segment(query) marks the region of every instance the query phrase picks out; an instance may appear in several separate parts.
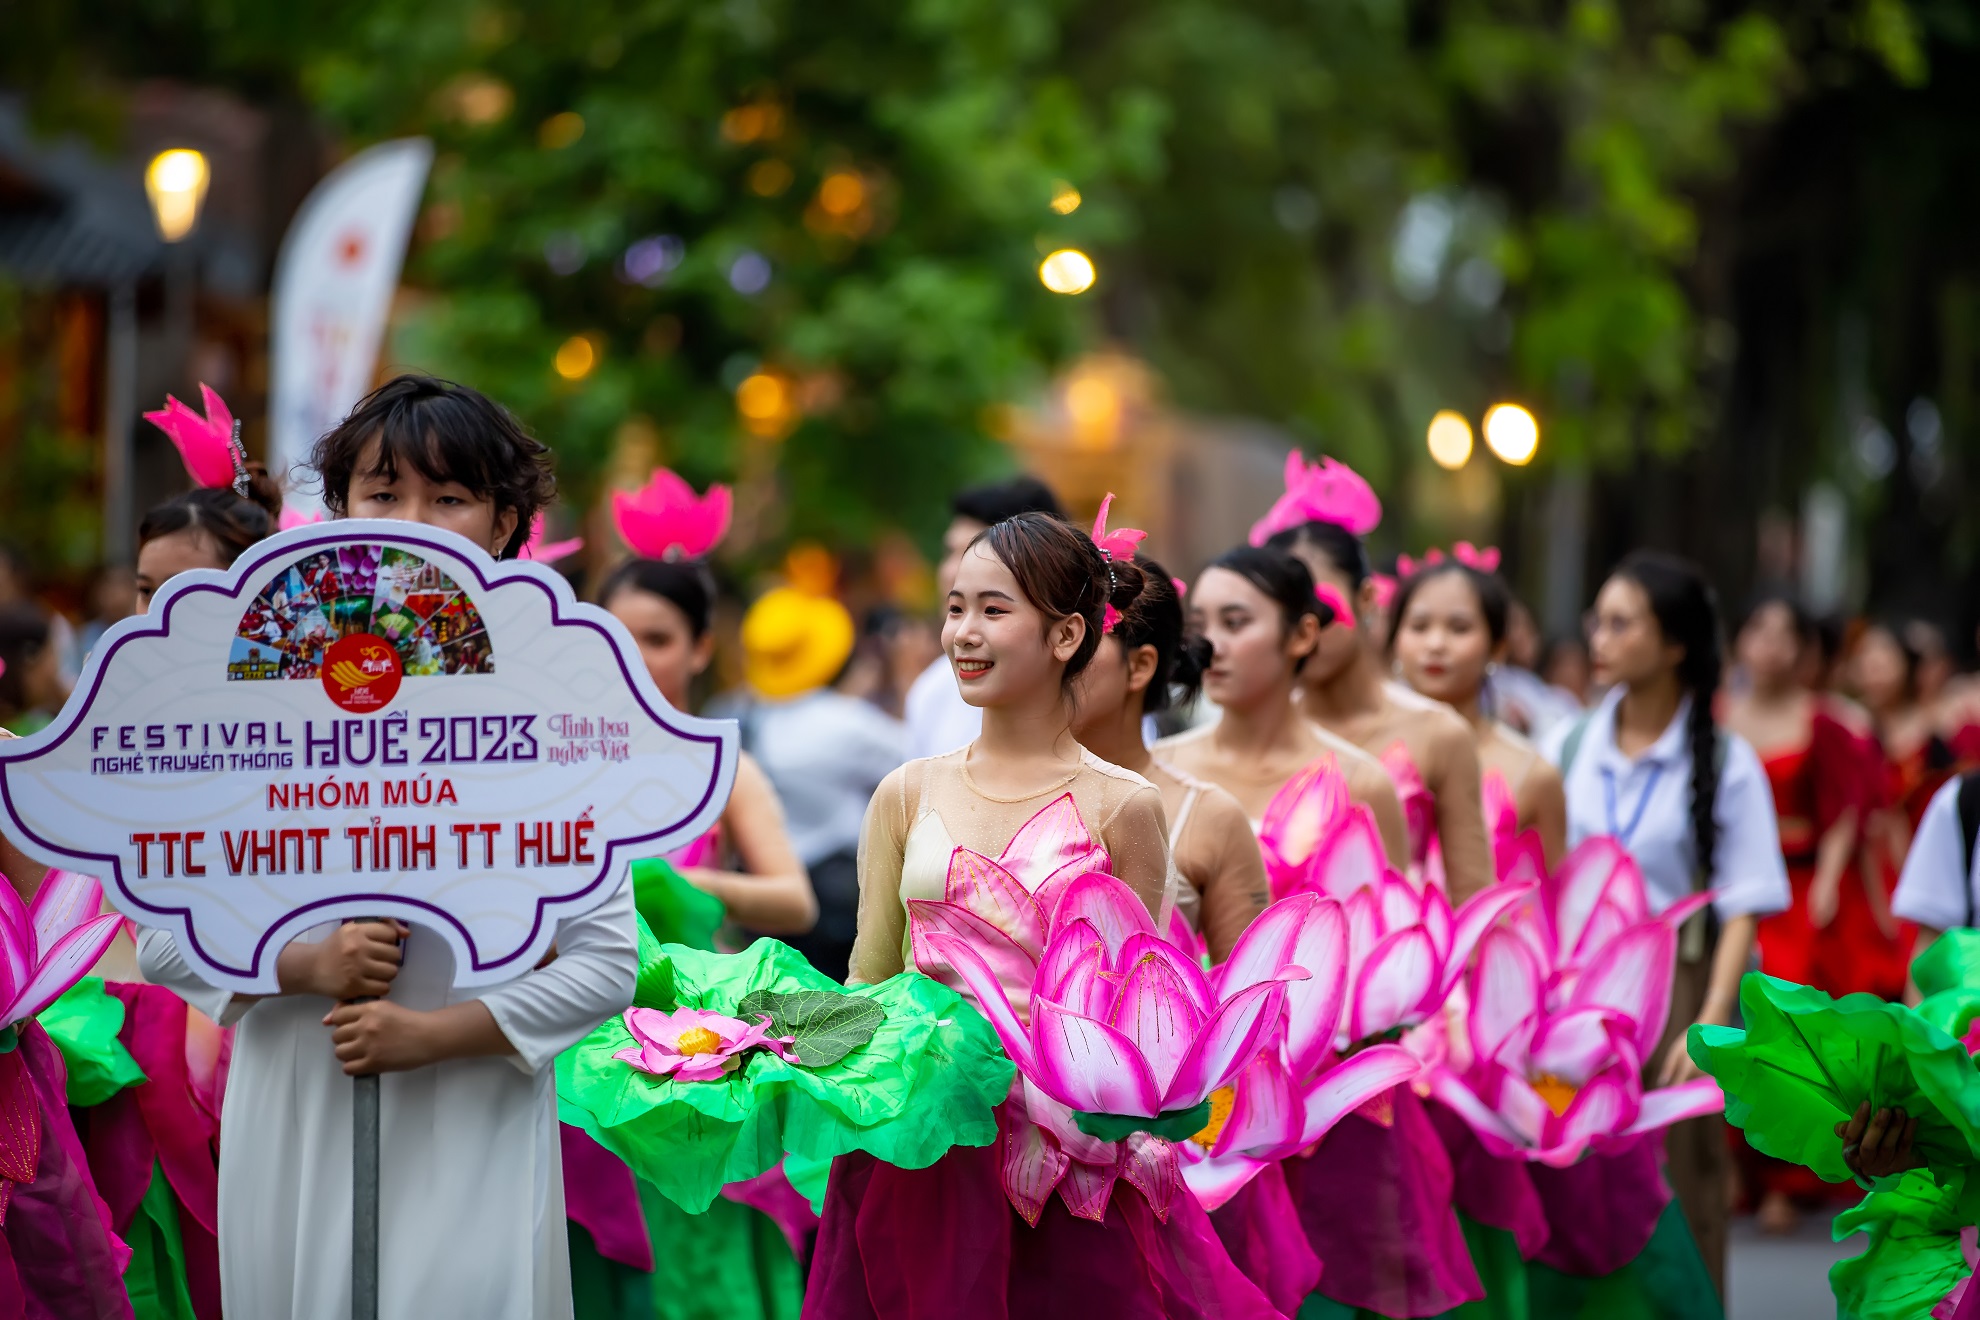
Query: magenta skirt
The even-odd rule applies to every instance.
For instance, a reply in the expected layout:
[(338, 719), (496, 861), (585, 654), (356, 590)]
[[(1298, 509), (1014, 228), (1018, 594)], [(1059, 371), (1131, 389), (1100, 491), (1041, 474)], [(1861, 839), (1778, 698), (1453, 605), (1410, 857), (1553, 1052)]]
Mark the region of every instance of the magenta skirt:
[(1177, 1195), (1166, 1225), (1125, 1178), (1116, 1184), (1102, 1223), (1072, 1216), (1055, 1193), (1034, 1228), (1009, 1206), (1000, 1178), (1000, 1145), (954, 1149), (930, 1168), (906, 1171), (859, 1152), (839, 1157), (833, 1165), (803, 1308), (804, 1320), (1118, 1320), (1276, 1320), (1280, 1312), (1234, 1265), (1203, 1210), (1187, 1192)]
[(1406, 1086), (1393, 1091), (1393, 1120), (1387, 1127), (1357, 1113), (1345, 1118), (1308, 1154), (1283, 1161), (1289, 1189), (1310, 1245), (1324, 1267), (1318, 1291), (1334, 1301), (1398, 1318), (1434, 1316), (1485, 1296), (1454, 1209), (1455, 1183), (1452, 1162), (1421, 1100)]

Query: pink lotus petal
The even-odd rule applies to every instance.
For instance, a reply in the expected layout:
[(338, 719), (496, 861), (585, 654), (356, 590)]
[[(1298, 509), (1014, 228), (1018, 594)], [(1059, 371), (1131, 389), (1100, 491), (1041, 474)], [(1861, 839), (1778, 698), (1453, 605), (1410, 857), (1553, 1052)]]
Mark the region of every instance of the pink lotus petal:
[(1377, 889), (1378, 908), (1382, 931), (1386, 934), (1420, 923), (1426, 890), (1420, 889), (1398, 873), (1391, 871), (1386, 874)]
[(953, 968), (962, 979), (976, 1005), (996, 1031), (1007, 1053), (1018, 1067), (1028, 1073), (1035, 1071), (1037, 1064), (1031, 1039), (1004, 987), (990, 966), (967, 941), (932, 930), (925, 936), (931, 951)]
[(1059, 1194), (1067, 1209), (1075, 1217), (1102, 1222), (1118, 1175), (1117, 1163), (1111, 1161), (1103, 1165), (1086, 1164), (1076, 1160), (1070, 1163), (1058, 1188)]
[(1218, 970), (1218, 988), (1226, 997), (1240, 989), (1271, 979), (1292, 960), (1292, 951), (1303, 930), (1323, 902), (1330, 907), (1336, 906), (1314, 894), (1300, 894), (1274, 902), (1249, 925), (1235, 943), (1228, 959)]
[(1556, 946), (1564, 959), (1579, 945), (1584, 927), (1602, 899), (1614, 889), (1618, 901), (1624, 901), (1633, 864), (1616, 840), (1607, 836), (1593, 836), (1572, 850), (1549, 879), (1548, 907), (1555, 921)]
[(1256, 1054), (1236, 1077), (1232, 1108), (1209, 1153), (1213, 1156), (1242, 1153), (1275, 1159), (1287, 1151), (1300, 1149), (1301, 1100), (1294, 1090), (1293, 1078), (1270, 1050)]
[(1298, 1148), (1303, 1148), (1323, 1138), (1341, 1119), (1398, 1086), (1414, 1081), (1421, 1070), (1421, 1063), (1413, 1053), (1398, 1045), (1373, 1045), (1326, 1072), (1304, 1098)]
[(1174, 949), (1152, 936), (1138, 935), (1130, 939), (1124, 949), (1120, 967), (1123, 978), (1111, 1023), (1133, 1043), (1150, 1067), (1158, 1089), (1166, 1088), (1207, 1017), (1209, 993), (1200, 971), (1189, 966)]
[(1437, 985), (1442, 967), (1428, 934), (1419, 926), (1392, 933), (1376, 945), (1361, 968), (1352, 993), (1349, 1039), (1356, 1042), (1410, 1023), (1427, 1011), (1426, 1002)]
[(1431, 937), (1441, 959), (1450, 962), (1454, 937), (1454, 920), (1449, 901), (1442, 888), (1433, 884), (1425, 887), (1420, 921)]
[(1702, 1077), (1681, 1084), (1642, 1092), (1636, 1118), (1618, 1135), (1630, 1136), (1652, 1131), (1693, 1118), (1724, 1112), (1725, 1094), (1712, 1077)]
[(1016, 876), (1030, 892), (1039, 897), (1042, 909), (1050, 914), (1055, 904), (1045, 901), (1044, 892), (1049, 884), (1060, 885), (1085, 871), (1110, 871), (1109, 858), (1087, 829), (1069, 792), (1050, 802), (1017, 830), (997, 860)]
[(1513, 884), (1495, 884), (1472, 896), (1455, 915), (1452, 938), (1441, 987), (1446, 998), (1455, 987), (1475, 947), (1487, 929), (1534, 891), (1529, 887)]
[(1053, 929), (1077, 919), (1089, 922), (1105, 942), (1110, 960), (1117, 960), (1128, 937), (1140, 933), (1156, 935), (1154, 923), (1142, 901), (1123, 881), (1104, 873), (1088, 873), (1075, 878), (1065, 888), (1052, 915)]
[(1495, 1111), (1508, 1128), (1516, 1134), (1521, 1145), (1530, 1151), (1539, 1150), (1545, 1143), (1550, 1126), (1558, 1120), (1547, 1102), (1524, 1078), (1509, 1073), (1499, 1076)]
[(945, 883), (945, 899), (967, 909), (1005, 933), (1016, 944), (1035, 959), (1042, 953), (1046, 938), (1047, 916), (1020, 880), (1001, 864), (960, 846), (953, 850)]
[(1379, 885), (1388, 872), (1386, 853), (1372, 812), (1364, 803), (1351, 805), (1341, 816), (1339, 825), (1320, 845), (1316, 851), (1312, 865), (1318, 891), (1344, 901), (1356, 892)]
[(1478, 946), (1478, 956), (1470, 981), (1469, 1041), (1475, 1059), (1493, 1061), (1519, 1072), (1525, 1069), (1536, 1025), (1544, 1007), (1544, 989), (1539, 966), (1525, 941), (1512, 931), (1501, 928), (1489, 931)]
[(1059, 1183), (1070, 1165), (1070, 1160), (1044, 1130), (1024, 1116), (1019, 1105), (1009, 1104), (998, 1107), (999, 1125), (1004, 1128), (1002, 1175), (1004, 1189), (1014, 1209), (1032, 1226), (1036, 1226), (1052, 1191)]
[(1349, 802), (1346, 785), (1333, 755), (1324, 754), (1308, 764), (1283, 785), (1267, 804), (1258, 834), (1274, 896), (1281, 897), (1301, 889), (1320, 843), (1340, 827)]
[(34, 921), (10, 883), (0, 883), (0, 987), (7, 999), (32, 976), (36, 963), (37, 942)]
[(1033, 957), (980, 916), (952, 903), (913, 899), (907, 900), (915, 969), (955, 990), (965, 989), (958, 974), (927, 945), (927, 934), (938, 932), (966, 941), (991, 967), (1001, 983), (1010, 989), (1014, 1008), (1022, 1015), (1037, 970)]
[(1044, 1129), (1061, 1149), (1073, 1160), (1089, 1164), (1104, 1164), (1117, 1158), (1118, 1144), (1089, 1136), (1078, 1127), (1075, 1112), (1071, 1107), (1047, 1094), (1035, 1079), (1021, 1075), (1019, 1085), (1024, 1111), (1030, 1119)]
[(1479, 1138), (1489, 1153), (1501, 1158), (1522, 1157), (1530, 1147), (1528, 1140), (1503, 1117), (1483, 1102), (1473, 1090), (1454, 1074), (1440, 1069), (1431, 1073), (1430, 1092), (1433, 1097), (1458, 1114)]
[(1110, 1018), (1119, 993), (1119, 981), (1112, 976), (1104, 942), (1090, 923), (1076, 920), (1060, 928), (1047, 949), (1032, 988), (1033, 997), (1046, 998), (1085, 1015), (1105, 1021)]
[(1123, 1033), (1101, 1021), (1063, 1008), (1049, 1001), (1033, 1002), (1035, 1054), (1033, 1073), (1043, 1091), (1078, 1111), (1153, 1118), (1162, 1111), (1161, 1091), (1148, 1064), (1133, 1041)]
[(1495, 850), (1495, 862), (1498, 878), (1501, 882), (1543, 885), (1547, 875), (1542, 844), (1537, 832), (1529, 830), (1513, 837), (1504, 849)]
[(1658, 915), (1657, 919), (1675, 930), (1679, 928), (1696, 913), (1705, 909), (1713, 902), (1713, 894), (1708, 892), (1690, 895), (1677, 901)]
[(1547, 1018), (1533, 1041), (1529, 1071), (1550, 1074), (1576, 1086), (1584, 1085), (1615, 1058), (1615, 1035), (1628, 1039), (1633, 1036), (1633, 1024), (1621, 1023), (1606, 1009), (1580, 1009)]
[(0, 1013), (0, 1024), (10, 1024), (35, 1016), (83, 977), (114, 941), (122, 923), (121, 915), (113, 913), (98, 917), (68, 931), (42, 957), (32, 976)]
[(1253, 1179), (1271, 1165), (1272, 1161), (1259, 1160), (1236, 1154), (1208, 1157), (1184, 1158), (1182, 1173), (1185, 1184), (1204, 1210), (1213, 1212), (1226, 1204)]
[(58, 869), (49, 869), (27, 910), (38, 949), (50, 949), (64, 935), (101, 912), (102, 892), (100, 883), (95, 877)]
[[(1257, 1049), (1262, 1035), (1276, 1024), (1284, 1003), (1284, 990), (1280, 981), (1270, 981), (1243, 989), (1223, 1002), (1201, 1029), (1161, 1095), (1161, 1110), (1187, 1109), (1201, 1102), (1214, 1090), (1229, 1083)], [(1296, 979), (1305, 975), (1301, 969), (1289, 968), (1279, 974), (1281, 978)]]
[(1180, 907), (1176, 907), (1171, 910), (1168, 926), (1165, 935), (1169, 943), (1173, 945), (1195, 964), (1199, 966), (1205, 965), (1209, 959), (1208, 948), (1200, 935), (1189, 924)]
[(1634, 1041), (1639, 1055), (1648, 1056), (1662, 1038), (1670, 1008), (1677, 940), (1675, 929), (1655, 919), (1631, 928), (1607, 943), (1578, 976), (1568, 1008), (1609, 1008), (1629, 1020), (1634, 1026)]
[(1351, 988), (1356, 982), (1367, 956), (1380, 941), (1385, 933), (1382, 927), (1376, 891), (1372, 889), (1359, 889), (1349, 896), (1342, 905), (1347, 928), (1349, 959), (1348, 980)]
[(1295, 1077), (1305, 1079), (1322, 1067), (1333, 1048), (1348, 990), (1348, 938), (1346, 914), (1339, 903), (1320, 898), (1300, 930), (1288, 962), (1310, 972), (1307, 980), (1290, 983), (1287, 988), (1285, 1046), (1286, 1062)]
[(1174, 1206), (1176, 1197), (1184, 1191), (1180, 1156), (1175, 1143), (1145, 1132), (1133, 1132), (1121, 1142), (1122, 1153), (1117, 1166), (1120, 1175), (1142, 1193), (1159, 1222), (1166, 1224)]
[(1581, 1087), (1555, 1126), (1553, 1139), (1539, 1157), (1541, 1162), (1556, 1167), (1564, 1167), (1578, 1159), (1592, 1141), (1611, 1136), (1634, 1120), (1637, 1106), (1632, 1090), (1634, 1078), (1625, 1079), (1617, 1070), (1608, 1070)]

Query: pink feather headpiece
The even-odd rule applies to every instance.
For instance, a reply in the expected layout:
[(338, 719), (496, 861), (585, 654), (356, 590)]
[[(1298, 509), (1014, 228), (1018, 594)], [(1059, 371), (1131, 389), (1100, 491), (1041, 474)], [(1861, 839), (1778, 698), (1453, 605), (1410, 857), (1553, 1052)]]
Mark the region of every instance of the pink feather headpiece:
[[(1472, 543), (1460, 541), (1453, 546), (1448, 558), (1475, 571), (1488, 574), (1496, 572), (1501, 562), (1501, 553), (1497, 547), (1475, 547)], [(1446, 561), (1446, 553), (1435, 547), (1430, 547), (1419, 561), (1405, 555), (1399, 556), (1397, 562), (1398, 575), (1406, 579), (1421, 571), (1436, 567)]]
[[(1109, 532), (1106, 525), (1114, 495), (1109, 491), (1100, 505), (1090, 537), (1109, 563), (1134, 560), (1137, 549), (1148, 533), (1139, 529), (1123, 528)], [(1106, 603), (1103, 618), (1103, 633), (1111, 633), (1122, 618), (1110, 600)], [(1114, 577), (1110, 568), (1110, 595)]]
[(549, 563), (563, 558), (583, 548), (584, 540), (580, 538), (544, 543), (544, 520), (540, 511), (533, 519), (529, 535), (518, 556), (523, 559)]
[(1287, 455), (1284, 493), (1252, 528), (1248, 539), (1253, 546), (1263, 545), (1273, 534), (1315, 521), (1336, 524), (1355, 536), (1365, 535), (1379, 525), (1382, 512), (1380, 502), (1364, 479), (1345, 465), (1325, 456), (1310, 466), (1297, 449)]
[(697, 496), (690, 484), (667, 468), (656, 469), (647, 484), (636, 492), (615, 492), (612, 499), (614, 518), (621, 537), (637, 556), (654, 559), (696, 558), (707, 554), (719, 543), (729, 528), (732, 514), (731, 488), (718, 484), (710, 486), (705, 495)]
[(232, 488), (237, 495), (246, 496), (246, 473), (245, 455), (239, 440), (239, 425), (220, 396), (203, 382), (200, 386), (206, 415), (202, 416), (168, 393), (166, 408), (144, 413), (145, 418), (159, 427), (172, 440), (194, 482), (203, 487)]

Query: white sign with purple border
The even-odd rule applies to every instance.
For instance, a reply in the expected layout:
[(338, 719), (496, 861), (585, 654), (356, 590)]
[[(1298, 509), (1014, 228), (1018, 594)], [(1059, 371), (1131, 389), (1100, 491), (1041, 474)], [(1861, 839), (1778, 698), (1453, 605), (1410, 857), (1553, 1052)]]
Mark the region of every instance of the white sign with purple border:
[(101, 639), (61, 716), (37, 735), (0, 744), (0, 827), (27, 853), (54, 866), (101, 875), (109, 901), (140, 925), (171, 929), (192, 966), (215, 985), (246, 993), (275, 991), (275, 954), (302, 930), (336, 919), (381, 914), (434, 929), (451, 944), (460, 986), (501, 983), (533, 967), (551, 946), (557, 920), (593, 910), (625, 882), (629, 861), (683, 846), (714, 825), (731, 789), (737, 755), (735, 723), (681, 715), (656, 690), (628, 633), (602, 609), (576, 601), (565, 579), (539, 562), (498, 562), (458, 535), (407, 522), (352, 520), (293, 528), (257, 545), (228, 572), (196, 571), (169, 580), (147, 616), (124, 620)]

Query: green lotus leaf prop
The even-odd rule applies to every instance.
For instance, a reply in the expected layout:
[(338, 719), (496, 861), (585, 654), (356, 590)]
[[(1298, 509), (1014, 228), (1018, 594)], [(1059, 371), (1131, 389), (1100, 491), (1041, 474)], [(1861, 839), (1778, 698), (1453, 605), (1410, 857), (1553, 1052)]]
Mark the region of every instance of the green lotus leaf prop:
[(46, 1007), (37, 1019), (62, 1054), (67, 1071), (66, 1097), (71, 1106), (84, 1107), (102, 1104), (123, 1089), (146, 1081), (143, 1070), (119, 1038), (127, 1014), (123, 1002), (106, 991), (102, 977), (86, 976)]

